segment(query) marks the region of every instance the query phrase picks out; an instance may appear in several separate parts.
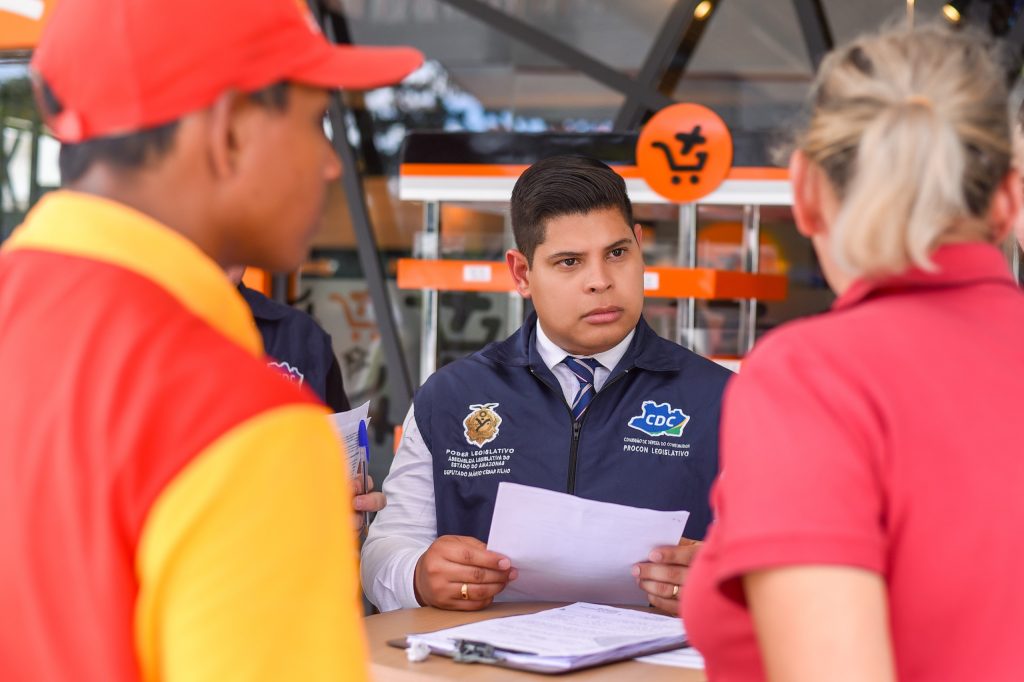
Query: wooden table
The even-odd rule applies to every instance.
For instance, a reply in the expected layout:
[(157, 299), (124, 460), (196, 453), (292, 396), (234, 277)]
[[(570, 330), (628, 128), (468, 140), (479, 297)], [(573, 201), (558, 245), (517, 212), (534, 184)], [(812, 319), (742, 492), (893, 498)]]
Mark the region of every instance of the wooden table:
[(586, 670), (554, 676), (512, 670), (480, 664), (457, 664), (445, 657), (431, 655), (425, 662), (409, 663), (405, 651), (388, 645), (386, 641), (404, 638), (407, 634), (432, 631), (494, 617), (517, 615), (554, 607), (560, 604), (516, 603), (502, 603), (493, 605), (482, 611), (469, 613), (440, 610), (428, 607), (402, 610), (370, 616), (364, 620), (370, 647), (372, 676), (376, 682), (431, 682), (437, 680), (469, 680), (540, 682), (546, 679), (569, 679), (575, 682), (619, 682), (632, 679), (647, 682), (705, 682), (706, 678), (702, 671), (627, 661), (610, 664)]

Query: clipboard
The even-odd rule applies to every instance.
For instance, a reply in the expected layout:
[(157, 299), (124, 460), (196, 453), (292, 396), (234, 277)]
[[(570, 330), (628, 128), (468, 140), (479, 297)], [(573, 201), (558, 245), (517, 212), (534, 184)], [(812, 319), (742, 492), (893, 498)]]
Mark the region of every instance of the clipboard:
[(410, 644), (425, 644), (433, 654), (447, 656), (460, 663), (477, 663), (547, 674), (559, 674), (687, 647), (686, 631), (678, 618), (607, 605), (582, 602), (511, 616), (501, 616), (426, 632), (411, 633), (404, 638), (387, 641), (388, 646), (407, 649)]
[[(467, 664), (479, 663), (513, 670), (517, 670), (549, 675), (558, 675), (598, 667), (609, 664), (634, 659), (638, 657), (662, 653), (688, 647), (688, 641), (644, 649), (640, 652), (630, 651), (618, 656), (610, 656), (601, 660), (588, 661), (568, 667), (552, 668), (539, 665), (532, 665), (504, 660), (496, 655), (511, 653), (527, 656), (529, 653), (496, 649), (487, 643), (468, 640), (458, 640), (455, 654), (431, 647), (431, 654), (452, 658), (456, 663)], [(386, 645), (400, 649), (409, 649), (408, 641), (402, 637), (386, 641)]]

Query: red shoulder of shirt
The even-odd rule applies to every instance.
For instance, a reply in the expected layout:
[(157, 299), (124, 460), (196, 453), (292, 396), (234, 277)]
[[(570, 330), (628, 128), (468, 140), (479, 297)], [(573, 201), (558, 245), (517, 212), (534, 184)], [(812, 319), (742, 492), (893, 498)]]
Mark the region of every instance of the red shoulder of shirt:
[[(59, 472), (62, 477), (92, 477), (96, 480), (66, 482), (77, 491), (111, 490), (125, 541), (136, 544), (150, 506), (170, 480), (210, 444), (240, 424), (274, 408), (297, 403), (317, 404), (316, 398), (267, 369), (262, 358), (254, 357), (188, 310), (160, 286), (131, 271), (94, 260), (41, 251), (25, 250), (9, 255), (0, 279), (0, 321), (5, 329), (0, 346), (0, 373), (26, 394), (9, 417), (20, 425), (6, 437), (25, 440), (10, 445), (23, 450), (44, 452), (49, 460), (31, 465)], [(60, 278), (46, 277), (59, 269)], [(90, 505), (88, 495), (77, 502)]]

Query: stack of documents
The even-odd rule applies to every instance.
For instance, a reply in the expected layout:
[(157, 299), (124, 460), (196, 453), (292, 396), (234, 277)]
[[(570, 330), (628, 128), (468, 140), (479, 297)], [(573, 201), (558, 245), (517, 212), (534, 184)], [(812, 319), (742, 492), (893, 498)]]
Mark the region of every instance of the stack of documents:
[(658, 511), (589, 500), (558, 492), (506, 482), (500, 482), (487, 545), (488, 549), (507, 556), (518, 572), (518, 578), (497, 596), (497, 601), (523, 601), (592, 602), (629, 605), (646, 605), (649, 597), (637, 585), (631, 571), (634, 564), (646, 561), (651, 550), (660, 545), (677, 545), (689, 516), (688, 511)]
[(695, 649), (691, 647), (685, 648), (637, 658), (636, 660), (640, 662), (667, 666), (702, 670), (706, 668), (702, 655)]
[(450, 656), (455, 654), (459, 641), (469, 641), (493, 646), (495, 663), (503, 666), (539, 672), (558, 673), (668, 650), (684, 646), (685, 634), (681, 619), (647, 612), (586, 603), (577, 603), (531, 614), (491, 619), (425, 634), (408, 635), (406, 644), (410, 646), (420, 642), (429, 646), (432, 652)]

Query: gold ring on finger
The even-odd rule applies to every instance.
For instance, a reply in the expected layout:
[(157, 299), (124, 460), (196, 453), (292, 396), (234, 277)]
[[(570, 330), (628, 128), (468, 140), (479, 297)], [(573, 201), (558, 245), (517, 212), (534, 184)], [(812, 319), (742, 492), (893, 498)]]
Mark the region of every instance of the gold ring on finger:
[(462, 583), (460, 590), (461, 600), (467, 600), (470, 598), (468, 593), (469, 587), (468, 583)]
[(673, 598), (677, 598), (679, 594), (680, 586), (678, 585), (673, 585), (672, 596)]

